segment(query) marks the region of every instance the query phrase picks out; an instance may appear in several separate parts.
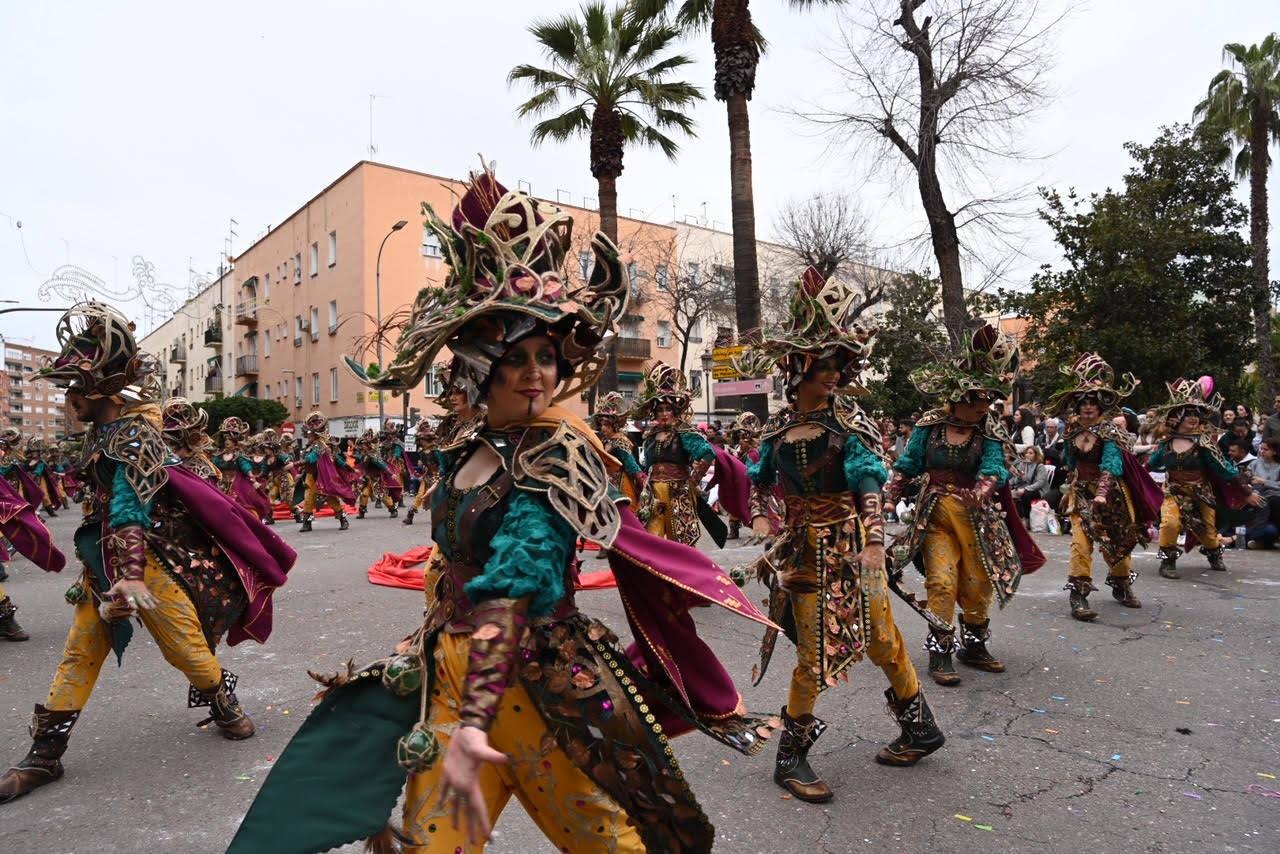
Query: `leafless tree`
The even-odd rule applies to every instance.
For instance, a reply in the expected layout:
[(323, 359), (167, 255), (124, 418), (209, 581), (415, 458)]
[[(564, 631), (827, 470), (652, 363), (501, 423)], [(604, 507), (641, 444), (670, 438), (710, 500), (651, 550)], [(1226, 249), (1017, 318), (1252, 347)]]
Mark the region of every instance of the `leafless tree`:
[(717, 320), (731, 320), (735, 315), (735, 282), (732, 265), (726, 258), (725, 263), (709, 263), (705, 258), (702, 263), (681, 263), (670, 271), (665, 281), (658, 281), (653, 291), (653, 303), (655, 315), (671, 324), (672, 336), (679, 348), (679, 366), (683, 369), (687, 363), (690, 347), (698, 338), (707, 339), (712, 337)]
[(774, 228), (779, 243), (792, 252), (805, 267), (814, 267), (825, 278), (831, 278), (854, 261), (864, 261), (870, 254), (868, 239), (868, 219), (851, 196), (836, 192), (820, 192), (801, 200), (792, 200), (785, 205), (775, 219)]
[[(1024, 193), (1012, 191), (987, 171), (993, 162), (1027, 158), (1017, 136), (1028, 115), (1043, 105), (1050, 94), (1045, 79), (1050, 66), (1049, 35), (1061, 17), (1043, 23), (1035, 0), (868, 0), (863, 16), (846, 19), (839, 46), (825, 55), (843, 76), (846, 102), (803, 113), (806, 117), (826, 127), (838, 142), (851, 143), (870, 156), (867, 166), (903, 168), (915, 178), (942, 284), (943, 315), (952, 348), (958, 348), (966, 324), (960, 231), (970, 225), (996, 234), (998, 221)], [(916, 18), (922, 6), (932, 14)]]

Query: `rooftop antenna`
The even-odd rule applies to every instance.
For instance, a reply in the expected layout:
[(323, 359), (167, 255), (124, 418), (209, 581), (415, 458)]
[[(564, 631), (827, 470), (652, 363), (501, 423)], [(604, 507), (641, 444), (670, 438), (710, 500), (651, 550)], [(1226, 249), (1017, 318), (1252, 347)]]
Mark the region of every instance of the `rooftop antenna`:
[(368, 149), (369, 159), (373, 160), (377, 153), (377, 148), (374, 141), (374, 130), (373, 125), (374, 103), (378, 97), (386, 97), (371, 93), (369, 95), (369, 140)]

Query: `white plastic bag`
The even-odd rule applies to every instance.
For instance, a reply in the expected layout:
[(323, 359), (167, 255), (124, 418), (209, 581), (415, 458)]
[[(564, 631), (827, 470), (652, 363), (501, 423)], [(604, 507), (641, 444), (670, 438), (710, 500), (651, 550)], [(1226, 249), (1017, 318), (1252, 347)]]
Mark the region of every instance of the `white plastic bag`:
[(1048, 532), (1049, 528), (1048, 518), (1052, 515), (1047, 501), (1043, 499), (1037, 499), (1031, 502), (1029, 513), (1030, 531), (1034, 533), (1043, 533)]
[(1062, 532), (1062, 528), (1058, 516), (1054, 513), (1049, 513), (1047, 520), (1047, 532), (1052, 535), (1060, 535)]

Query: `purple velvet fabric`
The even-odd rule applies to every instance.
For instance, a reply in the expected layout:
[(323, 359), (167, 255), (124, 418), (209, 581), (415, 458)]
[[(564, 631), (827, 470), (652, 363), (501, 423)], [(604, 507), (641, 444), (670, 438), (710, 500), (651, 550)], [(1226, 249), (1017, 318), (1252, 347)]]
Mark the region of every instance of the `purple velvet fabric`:
[(227, 642), (234, 645), (246, 639), (265, 642), (272, 629), (272, 593), (285, 582), (287, 574), (296, 561), (297, 553), (248, 510), (240, 506), (210, 483), (184, 467), (171, 465), (167, 468), (168, 482), (164, 488), (180, 501), (197, 524), (211, 535), (236, 568), (249, 598), (249, 604), (242, 616), (228, 631)]
[(719, 487), (719, 502), (723, 508), (735, 518), (741, 520), (750, 520), (749, 500), (750, 484), (747, 474), (747, 469), (744, 463), (721, 447), (713, 446), (716, 456), (715, 468), (711, 484)]
[(325, 454), (320, 454), (317, 459), (316, 468), (316, 477), (317, 487), (320, 493), (341, 499), (348, 504), (354, 504), (356, 500), (350, 481), (339, 469), (332, 457)]
[(715, 604), (770, 627), (774, 625), (760, 612), (717, 564), (700, 551), (648, 533), (628, 507), (620, 507), (623, 525), (608, 555), (636, 642), (628, 651), (629, 656), (652, 676), (673, 687), (675, 694), (698, 716), (731, 714), (739, 704), (740, 696), (734, 682), (712, 650), (698, 636), (689, 608)]
[(997, 494), (1012, 541), (1019, 554), (1024, 576), (1033, 573), (1046, 564), (1047, 559), (1027, 530), (1023, 523), (1011, 490), (1007, 484), (998, 490)]
[(1142, 462), (1132, 452), (1122, 449), (1124, 480), (1133, 503), (1136, 521), (1159, 524), (1160, 508), (1163, 502), (1163, 492), (1160, 486), (1153, 481)]
[(66, 564), (65, 556), (53, 545), (50, 533), (38, 516), (35, 507), (26, 499), (4, 478), (0, 478), (0, 534), (12, 544), (15, 549), (45, 571), (60, 572)]
[(237, 504), (257, 514), (260, 519), (269, 518), (273, 512), (269, 499), (263, 492), (255, 487), (249, 477), (242, 472), (237, 472), (232, 482), (232, 496)]
[[(39, 508), (44, 502), (44, 490), (32, 475), (22, 467), (20, 463), (15, 465), (11, 472), (15, 472), (18, 480), (17, 489), (23, 499), (29, 503), (34, 508)], [(10, 483), (11, 489), (14, 484)]]
[(393, 462), (388, 464), (386, 468), (380, 470), (380, 481), (382, 486), (393, 501), (398, 502), (403, 495), (404, 488), (401, 478), (398, 464)]

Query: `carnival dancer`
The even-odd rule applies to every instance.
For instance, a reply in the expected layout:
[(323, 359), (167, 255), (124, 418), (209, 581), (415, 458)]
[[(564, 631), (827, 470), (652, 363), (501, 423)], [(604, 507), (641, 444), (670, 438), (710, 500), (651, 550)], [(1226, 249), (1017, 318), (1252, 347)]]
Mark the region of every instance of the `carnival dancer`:
[(92, 425), (86, 444), (85, 470), (90, 491), (75, 541), (85, 572), (66, 595), (75, 608), (63, 658), (45, 703), (35, 706), (32, 748), (23, 761), (0, 777), (0, 803), (60, 779), (69, 733), (89, 698), (103, 664), (113, 651), (120, 660), (134, 630), (132, 619), (137, 616), (168, 661), (189, 679), (188, 706), (209, 708), (209, 718), (228, 739), (244, 739), (254, 734), (253, 724), (235, 697), (236, 676), (223, 668), (213, 651), (225, 632), (231, 645), (247, 639), (265, 642), (271, 629), (273, 591), (283, 583), (296, 554), (255, 518), (169, 455), (162, 439), (155, 360), (138, 353), (130, 323), (103, 303), (87, 302), (71, 308), (57, 324), (61, 354), (41, 370), (41, 377), (67, 389), (67, 402), (76, 418)]
[(611, 474), (611, 485), (632, 502), (633, 506), (637, 504), (640, 491), (641, 469), (636, 459), (636, 446), (625, 432), (627, 409), (620, 393), (613, 391), (602, 396), (597, 403), (596, 410), (592, 417), (596, 431), (601, 438), (607, 451), (617, 459), (620, 465), (616, 473)]
[[(627, 300), (626, 265), (609, 239), (599, 233), (591, 241), (596, 260), (590, 281), (568, 285), (563, 266), (572, 245), (568, 215), (521, 192), (507, 192), (486, 174), (461, 199), (451, 227), (427, 213), (452, 268), (443, 288), (422, 290), (386, 373), (371, 382), (390, 390), (417, 385), (435, 353), (447, 344), (479, 395), (486, 414), (447, 449), (444, 479), (432, 499), (433, 535), (447, 559), (446, 570), (429, 598), (426, 622), (401, 648), (404, 654), (328, 681), (333, 687), (276, 763), (229, 852), (321, 850), (382, 829), (409, 771), (401, 851), (455, 852), (481, 843), (513, 793), (559, 851), (705, 852), (715, 835), (677, 766), (668, 736), (693, 725), (750, 754), (764, 747), (758, 722), (738, 712), (739, 695), (719, 662), (694, 631), (688, 607), (713, 602), (746, 617), (765, 620), (702, 553), (652, 537), (610, 495), (607, 470), (613, 462), (591, 429), (556, 401), (574, 398), (598, 379), (603, 364), (597, 348), (610, 336)], [(580, 535), (608, 547), (647, 671), (641, 673), (608, 629), (577, 611), (573, 601), (574, 545)], [(352, 779), (360, 780), (360, 816), (351, 808)], [(388, 833), (371, 850), (392, 850)]]
[(71, 458), (71, 445), (65, 441), (61, 441), (56, 444), (56, 458), (54, 464), (54, 470), (62, 487), (63, 499), (63, 509), (68, 509), (70, 501), (80, 502), (81, 498), (82, 485), (78, 474), (78, 469)]
[(349, 521), (344, 509), (343, 501), (354, 505), (356, 499), (351, 486), (352, 473), (343, 454), (337, 452), (336, 443), (328, 434), (328, 420), (320, 411), (313, 411), (307, 418), (302, 428), (308, 443), (302, 457), (302, 476), (295, 487), (294, 502), (302, 504), (300, 532), (310, 532), (318, 502), (322, 499), (333, 511), (341, 530), (349, 529)]
[(925, 413), (917, 422), (903, 453), (894, 464), (894, 475), (883, 493), (886, 505), (895, 506), (909, 480), (921, 479), (915, 522), (894, 541), (895, 565), (900, 571), (909, 561), (923, 567), (930, 611), (949, 624), (960, 606), (960, 648), (954, 633), (931, 623), (927, 644), (930, 676), (940, 685), (957, 685), (961, 680), (952, 663), (953, 652), (967, 667), (1001, 673), (1005, 667), (986, 648), (993, 595), (1002, 608), (1015, 593), (1023, 573), (1032, 573), (1046, 560), (1023, 526), (1007, 484), (1006, 454), (1013, 453), (1009, 438), (990, 407), (1010, 394), (1017, 370), (1017, 341), (988, 325), (968, 333), (964, 354), (914, 370), (910, 379), (922, 393), (941, 398), (942, 406)]
[[(800, 800), (819, 803), (832, 799), (832, 789), (810, 766), (807, 754), (828, 725), (813, 715), (819, 693), (843, 678), (846, 670), (866, 654), (884, 671), (891, 685), (885, 692), (891, 714), (901, 726), (901, 735), (875, 755), (880, 764), (910, 766), (943, 745), (945, 739), (930, 710), (890, 606), (879, 492), (888, 476), (877, 427), (850, 396), (869, 353), (872, 333), (846, 320), (843, 313), (854, 301), (854, 291), (809, 267), (797, 284), (791, 304), (791, 327), (767, 334), (757, 348), (773, 357), (784, 378), (789, 405), (768, 418), (757, 460), (750, 465), (752, 525), (761, 538), (772, 533), (767, 505), (776, 485), (781, 485), (786, 515), (783, 531), (757, 563), (757, 572), (770, 588), (770, 617), (783, 626), (797, 651), (774, 769), (774, 781)], [(756, 683), (767, 668), (778, 632), (766, 631)]]
[[(744, 465), (749, 466), (760, 461), (760, 439), (761, 425), (759, 419), (754, 413), (746, 412), (739, 416), (728, 432), (733, 444), (733, 453)], [(741, 520), (731, 514), (727, 539), (739, 539)]]
[(404, 447), (404, 425), (398, 422), (388, 422), (378, 436), (378, 448), (380, 456), (385, 465), (386, 475), (383, 476), (383, 486), (388, 495), (397, 507), (403, 506), (403, 496), (409, 488), (409, 468), (406, 463)]
[(1254, 491), (1247, 473), (1225, 458), (1212, 435), (1211, 414), (1222, 407), (1222, 397), (1203, 385), (1207, 380), (1193, 381), (1181, 378), (1167, 385), (1170, 400), (1157, 410), (1159, 416), (1172, 425), (1172, 430), (1159, 444), (1148, 463), (1151, 470), (1165, 470), (1164, 497), (1160, 512), (1159, 551), (1161, 577), (1173, 579), (1181, 577), (1176, 565), (1178, 556), (1184, 552), (1178, 545), (1179, 533), (1187, 532), (1186, 552), (1199, 542), (1212, 570), (1226, 571), (1217, 525), (1217, 506), (1238, 509), (1246, 504), (1256, 507), (1265, 505), (1265, 499)]
[(1126, 608), (1142, 607), (1132, 588), (1137, 576), (1132, 564), (1132, 550), (1149, 541), (1148, 526), (1158, 521), (1161, 491), (1131, 451), (1128, 434), (1111, 421), (1122, 402), (1139, 384), (1132, 374), (1124, 374), (1118, 384), (1112, 367), (1096, 353), (1085, 353), (1060, 371), (1069, 377), (1069, 384), (1051, 397), (1045, 408), (1047, 416), (1066, 418), (1062, 464), (1073, 473), (1063, 501), (1072, 526), (1072, 540), (1067, 584), (1071, 614), (1076, 620), (1091, 621), (1098, 617), (1086, 598), (1095, 588), (1092, 582), (1092, 557), (1096, 542), (1109, 571), (1105, 583), (1112, 588), (1113, 598)]
[(23, 451), (23, 438), (21, 432), (15, 427), (0, 428), (0, 473), (26, 501), (36, 508), (42, 508), (46, 502), (43, 488), (30, 474), (26, 466), (27, 457)]
[(284, 449), (284, 441), (286, 437), (272, 428), (266, 428), (259, 436), (258, 446), (261, 450), (260, 460), (256, 454), (254, 459), (258, 461), (258, 478), (273, 509), (278, 502), (288, 501), (292, 493), (292, 484), (289, 472), (292, 466), (292, 454)]
[(417, 512), (424, 507), (439, 480), (441, 472), (440, 465), (436, 452), (440, 445), (439, 435), (428, 419), (424, 418), (415, 428), (415, 446), (421, 461), (421, 470), (419, 488), (407, 510), (403, 524), (412, 525)]
[(29, 475), (40, 487), (43, 497), (43, 510), (49, 517), (56, 517), (56, 509), (61, 509), (66, 501), (59, 482), (50, 463), (45, 457), (45, 443), (40, 437), (30, 437), (27, 442), (26, 459), (24, 465)]
[(213, 459), (221, 474), (221, 490), (238, 504), (256, 515), (262, 521), (273, 515), (270, 504), (258, 480), (250, 449), (246, 445), (246, 440), (249, 435), (249, 426), (244, 420), (236, 416), (229, 416), (222, 421), (219, 430), (222, 446)]
[[(274, 504), (284, 503), (290, 504), (296, 487), (297, 451), (294, 434), (282, 431), (279, 436), (276, 456), (272, 468), (272, 478), (269, 488), (269, 496)], [(295, 518), (301, 517), (295, 509)]]
[(389, 485), (398, 482), (395, 475), (389, 468), (381, 453), (381, 444), (371, 429), (355, 440), (353, 449), (356, 469), (362, 474), (358, 496), (358, 519), (365, 518), (369, 501), (373, 496), (388, 509), (391, 518), (397, 518), (398, 510)]
[(213, 443), (205, 430), (208, 420), (208, 412), (193, 406), (188, 399), (180, 397), (170, 397), (162, 408), (162, 436), (170, 452), (177, 457), (181, 465), (212, 484), (221, 486), (222, 474), (209, 455)]
[[(65, 556), (53, 545), (50, 533), (32, 505), (5, 479), (0, 478), (0, 582), (8, 579), (3, 565), (11, 559), (10, 546), (46, 572), (60, 572), (65, 565)], [(15, 615), (17, 608), (0, 584), (0, 640), (17, 642), (29, 640), (29, 634), (17, 623)], [(5, 799), (0, 793), (0, 803)]]
[(647, 373), (632, 412), (633, 420), (651, 422), (643, 437), (642, 486), (637, 513), (649, 532), (691, 546), (697, 545), (703, 523), (722, 546), (728, 530), (700, 494), (699, 486), (708, 469), (718, 459), (715, 450), (700, 431), (690, 423), (691, 394), (684, 373), (658, 361)]

